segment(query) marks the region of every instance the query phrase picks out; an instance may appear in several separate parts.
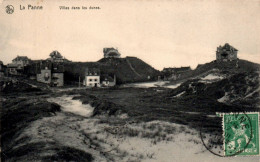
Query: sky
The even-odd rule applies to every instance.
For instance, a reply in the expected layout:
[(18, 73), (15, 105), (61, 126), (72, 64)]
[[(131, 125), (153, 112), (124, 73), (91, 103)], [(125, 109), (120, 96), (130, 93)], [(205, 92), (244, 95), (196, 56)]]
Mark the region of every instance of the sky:
[[(210, 62), (216, 58), (216, 50), (217, 46), (227, 43), (238, 49), (238, 58), (245, 59), (253, 62), (260, 63), (260, 0), (255, 0), (247, 1), (241, 0), (237, 1), (229, 0), (211, 0), (207, 1), (203, 0), (138, 0), (111, 1), (105, 0), (64, 0), (54, 1), (40, 0), (32, 1), (18, 0), (6, 1), (0, 0), (0, 59), (6, 64), (11, 62), (11, 60), (17, 56), (27, 56), (32, 59), (46, 59), (53, 50), (57, 50), (65, 57), (70, 60), (83, 62), (90, 61), (97, 61), (103, 57), (103, 47), (114, 47), (118, 49), (122, 57), (131, 56), (138, 57), (155, 68), (161, 70), (165, 67), (171, 67), (190, 66), (194, 68), (199, 64)], [(58, 6), (66, 6), (71, 8), (73, 6), (98, 6), (102, 9), (96, 10), (60, 10)], [(43, 10), (27, 10), (27, 4), (43, 6)], [(10, 4), (14, 6), (14, 14), (6, 14), (5, 7)], [(26, 10), (20, 10), (20, 5), (26, 7)]]

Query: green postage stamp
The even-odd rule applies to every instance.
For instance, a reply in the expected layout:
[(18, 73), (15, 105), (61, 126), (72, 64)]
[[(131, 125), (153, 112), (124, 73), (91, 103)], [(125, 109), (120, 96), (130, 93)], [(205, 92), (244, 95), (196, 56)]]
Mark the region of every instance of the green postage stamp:
[(223, 127), (224, 147), (224, 155), (226, 156), (253, 155), (259, 155), (259, 113), (257, 112), (251, 112), (249, 113), (227, 113), (223, 114), (222, 118), (223, 122)]

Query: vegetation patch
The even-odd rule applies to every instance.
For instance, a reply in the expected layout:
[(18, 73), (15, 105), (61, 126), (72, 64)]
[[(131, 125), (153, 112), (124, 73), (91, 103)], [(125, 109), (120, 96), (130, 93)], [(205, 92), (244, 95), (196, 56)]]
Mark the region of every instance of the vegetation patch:
[[(19, 143), (16, 142), (14, 143), (16, 137), (18, 137), (21, 132), (32, 122), (43, 117), (53, 116), (56, 112), (60, 111), (60, 107), (59, 105), (54, 103), (50, 103), (43, 99), (37, 98), (31, 97), (33, 98), (9, 98), (4, 101), (3, 102), (3, 107), (5, 108), (1, 108), (1, 139), (2, 153), (5, 154), (9, 154), (5, 152), (7, 151), (12, 154), (12, 148)], [(7, 156), (2, 156), (2, 157), (6, 157)]]

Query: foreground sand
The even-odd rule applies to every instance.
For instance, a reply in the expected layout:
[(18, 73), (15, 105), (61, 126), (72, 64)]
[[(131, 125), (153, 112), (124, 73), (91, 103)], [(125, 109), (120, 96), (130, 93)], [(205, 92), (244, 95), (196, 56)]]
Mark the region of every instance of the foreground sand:
[(72, 97), (64, 96), (50, 99), (48, 100), (62, 105), (62, 111), (53, 116), (40, 119), (31, 123), (29, 127), (26, 128), (16, 140), (20, 140), (29, 137), (20, 144), (21, 145), (32, 143), (45, 143), (44, 149), (39, 149), (39, 151), (26, 157), (21, 157), (21, 159), (33, 160), (35, 155), (36, 156), (44, 157), (51, 156), (56, 153), (54, 147), (54, 146), (66, 146), (73, 147), (91, 154), (95, 161), (161, 161), (159, 162), (185, 161), (259, 161), (259, 157), (234, 157), (224, 158), (213, 155), (203, 146), (198, 131), (183, 125), (167, 122), (160, 121), (140, 122), (131, 121), (127, 115), (115, 116), (108, 117), (104, 116), (90, 117), (93, 109), (90, 105), (82, 105), (79, 100), (72, 100)]

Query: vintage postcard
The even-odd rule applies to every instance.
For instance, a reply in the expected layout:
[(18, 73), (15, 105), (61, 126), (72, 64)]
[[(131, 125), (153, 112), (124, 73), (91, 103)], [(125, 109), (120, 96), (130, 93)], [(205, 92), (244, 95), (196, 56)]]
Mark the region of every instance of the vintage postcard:
[(90, 161), (133, 162), (185, 162), (189, 161), (236, 162), (259, 162), (259, 134), (260, 90), (259, 86), (260, 64), (260, 0), (161, 0), (22, 0), (0, 0), (0, 97), (1, 161), (68, 161), (85, 162)]

